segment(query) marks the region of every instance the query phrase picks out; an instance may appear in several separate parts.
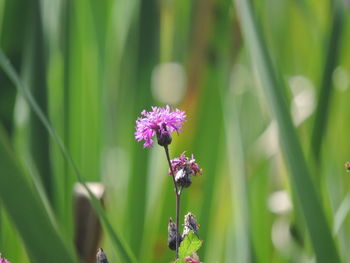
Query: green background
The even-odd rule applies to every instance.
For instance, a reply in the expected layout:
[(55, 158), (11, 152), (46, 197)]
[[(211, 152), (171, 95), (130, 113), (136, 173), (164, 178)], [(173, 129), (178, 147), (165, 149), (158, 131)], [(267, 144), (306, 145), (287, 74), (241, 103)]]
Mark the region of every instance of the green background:
[(74, 232), (72, 193), (75, 182), (103, 182), (106, 192), (104, 209), (91, 197), (103, 225), (102, 246), (110, 262), (171, 262), (175, 253), (167, 248), (167, 225), (169, 217), (175, 217), (175, 196), (163, 149), (156, 144), (150, 151), (134, 140), (135, 121), (143, 109), (169, 104), (187, 112), (187, 121), (179, 135), (174, 134), (170, 149), (171, 159), (183, 153), (194, 154), (203, 171), (183, 193), (181, 216), (190, 211), (195, 214), (200, 225), (199, 234), (204, 243), (198, 253), (202, 262), (316, 263), (350, 262), (350, 220), (347, 216), (350, 209), (350, 180), (343, 164), (350, 159), (349, 135), (350, 93), (349, 4), (344, 1), (288, 0), (147, 0), (26, 0), (0, 0), (0, 252), (12, 262), (77, 262), (73, 244)]

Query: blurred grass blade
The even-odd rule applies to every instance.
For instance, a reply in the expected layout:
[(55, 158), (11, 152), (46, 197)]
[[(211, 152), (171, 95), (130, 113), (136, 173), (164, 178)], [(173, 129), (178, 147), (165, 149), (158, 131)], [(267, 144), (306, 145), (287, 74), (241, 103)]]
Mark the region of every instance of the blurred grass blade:
[(6, 57), (0, 48), (0, 66), (4, 71), (16, 87), (18, 91), (22, 93), (24, 97), (32, 108), (34, 112), (39, 118), (49, 133), (53, 138), (58, 145), (61, 151), (66, 160), (73, 169), (78, 181), (81, 183), (88, 193), (92, 205), (98, 214), (102, 223), (115, 246), (120, 254), (121, 258), (126, 262), (136, 262), (136, 260), (130, 249), (120, 236), (115, 232), (110, 224), (104, 211), (96, 197), (92, 193), (86, 185), (84, 180), (71, 156), (64, 145), (60, 138), (55, 131), (27, 88), (24, 86), (15, 70)]
[(237, 13), (240, 17), (242, 31), (252, 63), (256, 70), (257, 75), (265, 93), (270, 109), (277, 121), (280, 141), (293, 186), (306, 221), (313, 247), (317, 258), (317, 262), (322, 263), (327, 263), (331, 262), (336, 263), (340, 261), (327, 221), (320, 202), (310, 176), (295, 129), (292, 123), (291, 117), (283, 96), (282, 84), (272, 67), (272, 62), (267, 50), (253, 13), (250, 1), (242, 0), (235, 0)]
[(225, 112), (225, 122), (227, 153), (229, 159), (231, 188), (232, 196), (232, 207), (234, 222), (234, 227), (235, 238), (234, 242), (235, 246), (235, 252), (234, 254), (235, 262), (251, 262), (250, 234), (249, 223), (249, 211), (248, 193), (245, 169), (245, 161), (243, 141), (237, 105), (241, 105), (237, 99), (232, 103), (233, 96), (229, 96), (226, 100), (222, 99), (226, 102), (226, 109), (222, 111)]
[(349, 192), (341, 203), (339, 207), (335, 213), (334, 220), (333, 229), (333, 233), (335, 237), (339, 232), (344, 223), (346, 218), (350, 211), (350, 194)]
[(33, 262), (77, 262), (75, 255), (68, 248), (58, 232), (50, 218), (40, 197), (28, 181), (15, 158), (14, 153), (10, 148), (8, 140), (2, 127), (0, 127), (0, 165), (1, 169), (0, 184), (0, 198), (10, 217), (12, 222), (16, 227), (22, 238), (28, 250), (28, 254)]
[(342, 37), (342, 33), (344, 26), (344, 8), (341, 1), (336, 0), (338, 1), (334, 1), (334, 9), (332, 19), (332, 23), (328, 45), (326, 48), (326, 58), (324, 62), (324, 69), (323, 73), (322, 78), (321, 88), (318, 100), (317, 108), (315, 117), (315, 121), (312, 132), (312, 149), (313, 155), (316, 161), (318, 161), (320, 157), (320, 151), (322, 144), (323, 135), (324, 135), (326, 131), (329, 112), (332, 95), (333, 87), (332, 82), (332, 78), (335, 67), (336, 69), (337, 61), (339, 56)]
[[(133, 118), (138, 115), (142, 108), (148, 108), (152, 101), (152, 94), (150, 91), (150, 87), (152, 72), (153, 68), (157, 65), (158, 61), (157, 55), (159, 19), (158, 14), (156, 13), (158, 1), (153, 0), (151, 1), (140, 1), (139, 12), (139, 30), (136, 37), (140, 41), (136, 49), (137, 57), (136, 71), (137, 81), (132, 84), (139, 87), (135, 96), (135, 105), (138, 109), (134, 114)], [(128, 185), (126, 219), (124, 223), (129, 243), (133, 248), (136, 257), (140, 260), (140, 255), (142, 248), (142, 242), (149, 242), (143, 240), (140, 236), (144, 231), (144, 225), (146, 201), (147, 191), (146, 193), (147, 177), (141, 175), (148, 169), (149, 159), (149, 154), (135, 141), (133, 142), (131, 170)], [(131, 136), (133, 129), (128, 131)], [(126, 95), (130, 97), (130, 91)], [(126, 103), (130, 103), (129, 98)]]

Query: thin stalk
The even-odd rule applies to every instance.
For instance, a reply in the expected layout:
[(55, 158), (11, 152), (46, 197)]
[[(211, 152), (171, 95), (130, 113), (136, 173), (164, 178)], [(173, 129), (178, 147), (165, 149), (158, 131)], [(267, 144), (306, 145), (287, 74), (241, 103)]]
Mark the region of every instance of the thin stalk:
[(164, 147), (165, 150), (168, 163), (171, 173), (173, 179), (173, 183), (175, 188), (175, 192), (177, 196), (178, 194), (178, 189), (176, 184), (174, 172), (171, 164), (169, 152), (168, 146), (167, 145), (165, 146)]
[(176, 228), (177, 232), (176, 237), (176, 261), (178, 258), (178, 245), (179, 229), (179, 224), (180, 208), (180, 200), (181, 194), (177, 192), (176, 195)]
[(179, 226), (180, 206), (180, 200), (182, 189), (182, 187), (179, 192), (176, 184), (174, 171), (173, 170), (170, 159), (168, 146), (166, 144), (164, 147), (168, 162), (169, 167), (171, 172), (171, 176), (172, 176), (175, 189), (176, 199), (176, 261), (178, 258), (178, 252), (179, 246), (178, 248)]

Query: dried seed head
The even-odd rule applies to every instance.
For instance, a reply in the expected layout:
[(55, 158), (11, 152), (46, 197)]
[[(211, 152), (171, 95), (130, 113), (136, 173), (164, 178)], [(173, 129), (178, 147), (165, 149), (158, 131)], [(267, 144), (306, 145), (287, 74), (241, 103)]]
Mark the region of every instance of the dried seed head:
[(190, 212), (186, 214), (184, 218), (184, 225), (183, 238), (188, 234), (191, 229), (195, 234), (199, 235), (198, 234), (198, 230), (199, 226), (197, 223), (195, 215), (194, 215)]
[(346, 162), (345, 165), (344, 165), (347, 171), (350, 172), (350, 162)]
[(168, 247), (172, 250), (176, 250), (176, 235), (178, 235), (178, 247), (179, 247), (182, 240), (182, 239), (179, 233), (177, 233), (176, 226), (175, 222), (174, 222), (171, 217), (169, 220), (168, 227)]

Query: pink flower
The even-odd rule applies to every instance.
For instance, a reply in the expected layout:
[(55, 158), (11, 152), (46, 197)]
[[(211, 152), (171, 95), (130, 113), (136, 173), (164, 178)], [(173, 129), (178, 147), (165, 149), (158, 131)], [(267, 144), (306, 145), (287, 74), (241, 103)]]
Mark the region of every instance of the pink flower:
[(1, 252), (0, 255), (0, 263), (10, 263), (6, 258), (2, 258), (1, 256)]
[(191, 257), (186, 257), (185, 260), (190, 263), (200, 263), (200, 261)]
[[(176, 159), (171, 160), (171, 164), (174, 172), (175, 173), (182, 169), (186, 169), (188, 173), (195, 176), (198, 172), (200, 174), (202, 173), (202, 169), (200, 169), (198, 164), (195, 161), (193, 153), (191, 156), (191, 159), (185, 156), (185, 152), (181, 154), (179, 158), (174, 158)], [(170, 172), (169, 170), (169, 174), (171, 174)]]
[(145, 109), (141, 113), (144, 117), (139, 117), (136, 121), (136, 127), (135, 137), (138, 142), (144, 140), (144, 148), (148, 147), (151, 148), (153, 144), (153, 137), (157, 134), (158, 143), (163, 146), (167, 145), (171, 143), (171, 133), (177, 131), (183, 132), (181, 128), (183, 124), (186, 120), (185, 112), (178, 109), (171, 111), (168, 104), (165, 108), (159, 107), (152, 107), (152, 111), (148, 113)]
[[(178, 185), (184, 187), (188, 187), (192, 184), (191, 180), (190, 175), (196, 176), (198, 174), (202, 174), (202, 169), (200, 169), (198, 164), (195, 161), (194, 156), (192, 153), (191, 158), (186, 157), (184, 152), (182, 153), (179, 158), (176, 158), (172, 160), (171, 161), (172, 168), (175, 176), (175, 180)], [(169, 170), (169, 174), (171, 175), (171, 170)]]

